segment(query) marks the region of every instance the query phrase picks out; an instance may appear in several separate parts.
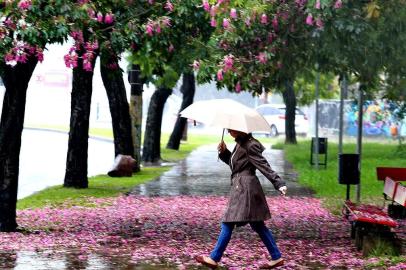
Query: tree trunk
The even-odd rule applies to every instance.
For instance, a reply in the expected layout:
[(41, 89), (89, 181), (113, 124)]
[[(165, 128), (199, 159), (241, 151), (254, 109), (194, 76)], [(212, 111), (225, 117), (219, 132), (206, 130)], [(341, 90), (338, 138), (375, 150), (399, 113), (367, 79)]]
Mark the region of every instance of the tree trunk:
[[(122, 72), (120, 69), (112, 70), (107, 67), (105, 61), (100, 61), (101, 76), (107, 93), (112, 121), (115, 150), (115, 158), (118, 154), (134, 156), (134, 148), (132, 140), (131, 127), (131, 118), (126, 93)], [(116, 58), (110, 58), (118, 67), (118, 59)]]
[(140, 172), (141, 154), (141, 143), (142, 125), (142, 121), (143, 101), (142, 97), (144, 81), (141, 77), (141, 73), (139, 65), (133, 65), (128, 78), (131, 84), (130, 110), (130, 113), (132, 121), (132, 128), (133, 146), (134, 152), (133, 156), (136, 162), (134, 168), (134, 172)]
[(295, 119), (296, 103), (296, 99), (293, 84), (293, 80), (286, 80), (285, 83), (285, 88), (283, 92), (283, 96), (284, 102), (286, 106), (285, 119), (285, 144), (297, 144), (295, 128)]
[[(70, 127), (66, 168), (66, 172), (64, 182), (64, 187), (84, 188), (88, 187), (87, 171), (88, 165), (88, 140), (90, 109), (91, 103), (92, 87), (93, 71), (87, 71), (83, 69), (81, 57), (79, 57), (78, 66), (73, 69), (72, 89), (71, 98), (71, 110)], [(94, 66), (97, 56), (95, 56), (92, 63), (94, 68)]]
[(6, 65), (3, 66), (4, 74), (3, 72), (2, 77), (6, 90), (4, 98), (0, 126), (0, 231), (5, 232), (16, 231), (17, 227), (16, 216), (16, 210), (19, 168), (19, 158), (21, 146), (21, 138), (24, 122), (26, 98), (26, 94), (29, 82), (38, 60), (30, 56), (26, 63), (19, 63), (13, 67)]
[[(183, 110), (187, 107), (193, 103), (196, 88), (195, 85), (195, 78), (193, 73), (189, 73), (187, 74), (183, 74), (183, 80), (182, 85), (180, 90), (183, 95), (183, 98), (180, 110), (179, 112)], [(172, 133), (166, 147), (169, 149), (179, 150), (180, 142), (184, 134), (185, 129), (187, 126), (187, 119), (182, 117), (181, 118), (179, 114)]]
[(160, 146), (161, 130), (163, 111), (165, 103), (168, 98), (172, 92), (172, 90), (164, 87), (159, 87), (153, 94), (149, 105), (143, 146), (142, 161), (146, 163), (154, 164), (159, 163), (161, 159), (160, 150)]

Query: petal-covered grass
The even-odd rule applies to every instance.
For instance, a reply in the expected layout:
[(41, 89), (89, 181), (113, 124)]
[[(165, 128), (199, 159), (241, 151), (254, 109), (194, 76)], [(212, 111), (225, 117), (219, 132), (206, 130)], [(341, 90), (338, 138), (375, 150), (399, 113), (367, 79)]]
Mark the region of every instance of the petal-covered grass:
[[(104, 257), (128, 256), (132, 264), (145, 263), (163, 263), (186, 269), (192, 269), (196, 267), (193, 257), (200, 254), (208, 254), (214, 246), (219, 230), (219, 223), (228, 198), (211, 196), (205, 197), (180, 196), (168, 197), (120, 196), (113, 198), (88, 199), (88, 203), (97, 207), (69, 206), (58, 208), (26, 209), (18, 211), (18, 223), (31, 233), (0, 233), (0, 251), (32, 251), (51, 250), (56, 253), (72, 249), (77, 250), (84, 260), (93, 253), (103, 253)], [(277, 238), (277, 242), (286, 261), (284, 269), (366, 269), (374, 263), (379, 264), (381, 259), (365, 259), (355, 249), (349, 237), (349, 224), (323, 208), (319, 199), (311, 198), (293, 198), (269, 197), (268, 202), (273, 217), (267, 224)], [(236, 229), (229, 246), (221, 263), (226, 269), (255, 269), (260, 264), (266, 262), (269, 258), (266, 250), (255, 233), (247, 226)], [(386, 261), (386, 267), (398, 265), (398, 269), (405, 265), (406, 258), (396, 262)]]

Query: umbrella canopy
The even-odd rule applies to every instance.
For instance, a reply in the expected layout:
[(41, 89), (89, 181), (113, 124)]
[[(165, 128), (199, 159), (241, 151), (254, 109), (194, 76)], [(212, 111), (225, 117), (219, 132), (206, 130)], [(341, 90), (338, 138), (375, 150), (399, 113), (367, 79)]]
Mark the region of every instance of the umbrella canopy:
[(189, 106), (180, 113), (182, 117), (191, 119), (205, 124), (211, 126), (236, 130), (248, 133), (255, 131), (263, 131), (268, 132), (270, 131), (270, 127), (266, 120), (257, 111), (231, 99), (214, 99), (210, 100), (198, 101)]

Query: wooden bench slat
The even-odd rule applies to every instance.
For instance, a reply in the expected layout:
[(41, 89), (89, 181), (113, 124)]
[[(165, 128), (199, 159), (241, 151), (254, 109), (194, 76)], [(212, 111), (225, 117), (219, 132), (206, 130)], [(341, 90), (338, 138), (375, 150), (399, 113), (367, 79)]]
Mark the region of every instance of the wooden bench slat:
[(386, 177), (384, 187), (384, 194), (385, 194), (389, 197), (393, 199), (395, 197), (397, 190), (398, 185), (399, 183), (395, 181), (388, 177)]
[(388, 167), (378, 167), (376, 168), (377, 176), (378, 180), (385, 180), (387, 176), (396, 181), (406, 181), (406, 168)]
[(396, 193), (394, 197), (394, 201), (397, 203), (406, 207), (406, 186), (399, 184), (397, 188)]

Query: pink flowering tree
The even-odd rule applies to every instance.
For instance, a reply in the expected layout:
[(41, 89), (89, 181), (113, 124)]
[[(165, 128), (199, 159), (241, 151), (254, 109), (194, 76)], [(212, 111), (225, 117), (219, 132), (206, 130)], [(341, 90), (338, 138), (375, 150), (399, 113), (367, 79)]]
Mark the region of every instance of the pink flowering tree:
[(16, 207), (19, 170), (19, 158), (26, 100), (26, 93), (31, 76), (38, 62), (43, 61), (43, 51), (47, 43), (62, 42), (67, 35), (64, 19), (58, 16), (57, 10), (54, 5), (48, 5), (47, 1), (36, 1), (22, 0), (20, 1), (1, 1), (0, 6), (0, 75), (4, 83), (6, 90), (4, 98), (0, 126), (0, 231), (13, 231), (17, 230), (16, 215)]
[(321, 12), (316, 17), (308, 13), (309, 2), (296, 0), (282, 0), (280, 1), (244, 1), (241, 7), (241, 1), (217, 1), (215, 5), (203, 0), (203, 8), (211, 15), (211, 25), (216, 28), (216, 34), (211, 43), (213, 51), (210, 58), (199, 61), (200, 66), (199, 73), (199, 81), (205, 81), (216, 80), (218, 87), (226, 87), (232, 92), (248, 91), (256, 95), (276, 89), (281, 92), (286, 106), (286, 143), (296, 143), (296, 136), (294, 127), (296, 100), (294, 85), (295, 79), (306, 70), (314, 70), (315, 62), (313, 37), (323, 28), (325, 14)]
[[(160, 161), (160, 142), (162, 115), (165, 102), (179, 78), (183, 73), (183, 83), (182, 90), (184, 97), (183, 107), (188, 106), (193, 100), (195, 86), (193, 70), (193, 59), (200, 58), (207, 52), (202, 44), (210, 37), (212, 30), (208, 23), (208, 16), (201, 7), (201, 0), (191, 1), (167, 1), (163, 10), (155, 12), (145, 24), (145, 34), (133, 45), (134, 49), (130, 59), (134, 64), (138, 65), (146, 81), (155, 84), (156, 90), (151, 98), (147, 118), (142, 160), (148, 163), (155, 163)], [(186, 120), (178, 119), (170, 140), (170, 148), (178, 150), (181, 137), (186, 124)]]
[(119, 66), (119, 61), (122, 53), (131, 47), (144, 34), (143, 26), (157, 10), (163, 10), (167, 1), (132, 1), (124, 0), (120, 1), (80, 1), (69, 6), (74, 11), (68, 18), (71, 36), (76, 43), (65, 57), (66, 64), (73, 68), (72, 103), (69, 143), (64, 187), (84, 188), (88, 187), (87, 172), (88, 133), (93, 71), (96, 59), (100, 55), (100, 66), (102, 78), (107, 92), (112, 117), (115, 148), (115, 154), (131, 155), (137, 158), (133, 143), (130, 112), (125, 89), (122, 71)]
[[(103, 82), (109, 81), (104, 76), (107, 68), (115, 71), (118, 67), (118, 63), (116, 51), (112, 49), (110, 44), (111, 34), (117, 22), (115, 16), (115, 12), (119, 13), (127, 5), (126, 1), (118, 1), (114, 7), (106, 1), (80, 1), (76, 3), (72, 2), (65, 7), (70, 10), (66, 17), (69, 27), (70, 36), (74, 40), (74, 44), (64, 57), (66, 66), (73, 68), (73, 74), (71, 98), (71, 115), (66, 170), (64, 182), (64, 187), (86, 188), (88, 185), (87, 170), (88, 135), (90, 110), (92, 90), (93, 72), (97, 57), (102, 54), (101, 67)], [(130, 121), (128, 107), (128, 103), (122, 102), (124, 111), (127, 106), (127, 114), (123, 114), (127, 123), (121, 124), (124, 129), (123, 133), (115, 132), (123, 135), (122, 139), (115, 135), (115, 151), (124, 154), (132, 154), (131, 149), (126, 149), (129, 147), (120, 147), (119, 141), (123, 142), (130, 147), (132, 146), (131, 137)], [(109, 84), (105, 84), (109, 99), (111, 100), (110, 96), (114, 94), (119, 97), (125, 96), (125, 87), (119, 87), (116, 89)], [(117, 125), (117, 117), (112, 117), (115, 128)], [(119, 111), (113, 106), (111, 112)], [(123, 49), (119, 48), (118, 56)], [(119, 98), (119, 102), (124, 100)]]

